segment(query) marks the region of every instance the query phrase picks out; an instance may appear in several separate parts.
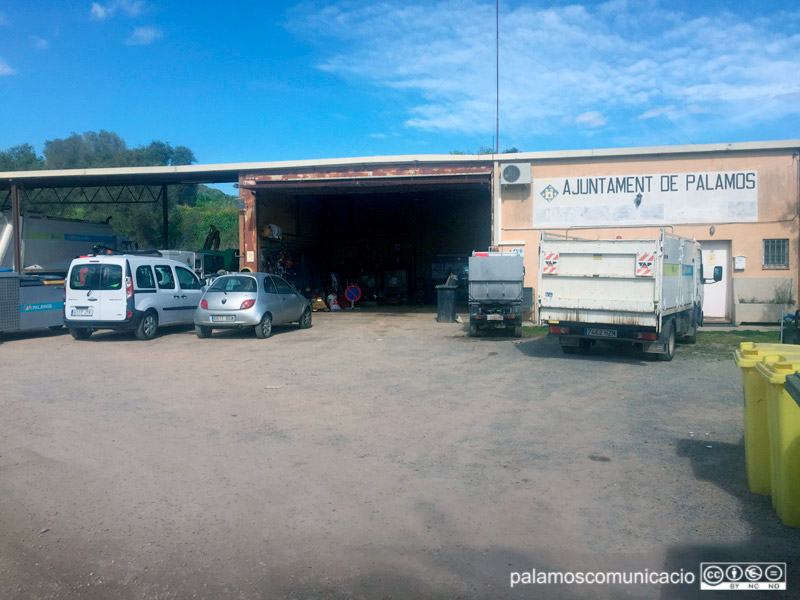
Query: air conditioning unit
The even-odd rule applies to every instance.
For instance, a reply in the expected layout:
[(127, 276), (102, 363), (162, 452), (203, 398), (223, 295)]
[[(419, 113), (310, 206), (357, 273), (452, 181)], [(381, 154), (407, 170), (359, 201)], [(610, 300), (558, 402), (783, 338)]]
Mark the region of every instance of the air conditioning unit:
[(500, 165), (501, 179), (501, 184), (506, 185), (510, 185), (531, 184), (532, 179), (531, 174), (531, 163), (507, 163)]

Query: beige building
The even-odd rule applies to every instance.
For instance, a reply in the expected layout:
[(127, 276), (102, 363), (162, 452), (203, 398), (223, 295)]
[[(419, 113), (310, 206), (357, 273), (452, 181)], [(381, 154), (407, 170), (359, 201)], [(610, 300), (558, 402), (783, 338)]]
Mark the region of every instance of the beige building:
[(735, 323), (777, 321), (782, 313), (794, 311), (798, 296), (800, 169), (798, 158), (800, 141), (560, 152), (527, 153), (505, 157), (496, 166), (493, 190), (493, 243), (505, 249), (518, 248), (524, 249), (527, 286), (534, 286), (539, 267), (538, 245), (541, 230), (592, 239), (652, 237), (661, 226), (701, 242), (706, 266), (723, 266), (723, 282), (707, 287), (704, 308), (706, 319)]

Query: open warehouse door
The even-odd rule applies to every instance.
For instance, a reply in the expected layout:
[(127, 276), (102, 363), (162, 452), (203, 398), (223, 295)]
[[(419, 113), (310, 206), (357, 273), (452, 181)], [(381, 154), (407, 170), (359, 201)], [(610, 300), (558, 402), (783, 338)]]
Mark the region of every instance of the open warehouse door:
[(381, 175), (319, 172), (243, 176), (241, 184), (246, 205), (249, 196), (256, 213), (244, 235), (245, 247), (250, 240), (253, 246), (243, 248), (243, 256), (252, 259), (245, 267), (282, 274), (305, 294), (326, 297), (331, 293), (341, 294), (348, 285), (355, 284), (362, 289), (361, 306), (424, 304), (436, 302), (435, 286), (445, 281), (450, 273), (458, 274), (462, 301), (466, 301), (467, 259), (474, 249), (485, 249), (491, 242), (491, 164), (480, 166), (459, 164), (457, 170), (438, 168), (436, 174), (405, 173), (406, 169), (381, 169)]

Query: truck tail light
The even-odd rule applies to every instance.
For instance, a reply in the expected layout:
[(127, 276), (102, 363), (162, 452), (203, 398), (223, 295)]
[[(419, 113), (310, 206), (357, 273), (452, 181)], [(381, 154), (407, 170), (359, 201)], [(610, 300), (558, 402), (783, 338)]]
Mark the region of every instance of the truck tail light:
[(251, 308), (255, 303), (255, 299), (250, 299), (243, 301), (240, 306), (241, 311), (242, 310)]
[(126, 299), (129, 300), (133, 297), (134, 293), (134, 289), (131, 276), (130, 278), (128, 275), (125, 279), (126, 285)]
[(202, 299), (200, 303), (200, 307), (203, 309), (208, 309), (208, 304), (207, 300), (203, 299)]
[(652, 341), (657, 339), (656, 333), (652, 332), (634, 332), (633, 337), (635, 339)]
[(554, 326), (550, 326), (549, 331), (552, 334), (569, 334), (569, 328), (567, 327)]

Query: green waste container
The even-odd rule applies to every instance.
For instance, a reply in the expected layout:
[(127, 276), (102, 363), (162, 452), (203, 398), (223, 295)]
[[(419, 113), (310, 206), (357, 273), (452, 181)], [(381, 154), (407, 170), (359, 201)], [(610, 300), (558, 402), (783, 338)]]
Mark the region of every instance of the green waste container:
[(800, 370), (800, 356), (771, 356), (756, 365), (756, 369), (765, 381), (770, 458), (770, 478), (773, 506), (784, 524), (793, 527), (800, 527), (800, 482), (797, 477), (800, 472), (800, 408), (785, 388), (786, 379)]
[(742, 377), (744, 401), (744, 425), (746, 466), (749, 488), (754, 493), (769, 495), (771, 491), (770, 453), (765, 379), (756, 371), (755, 366), (767, 356), (800, 354), (800, 345), (794, 345), (775, 343), (763, 343), (743, 342), (734, 353), (735, 364), (742, 369)]

